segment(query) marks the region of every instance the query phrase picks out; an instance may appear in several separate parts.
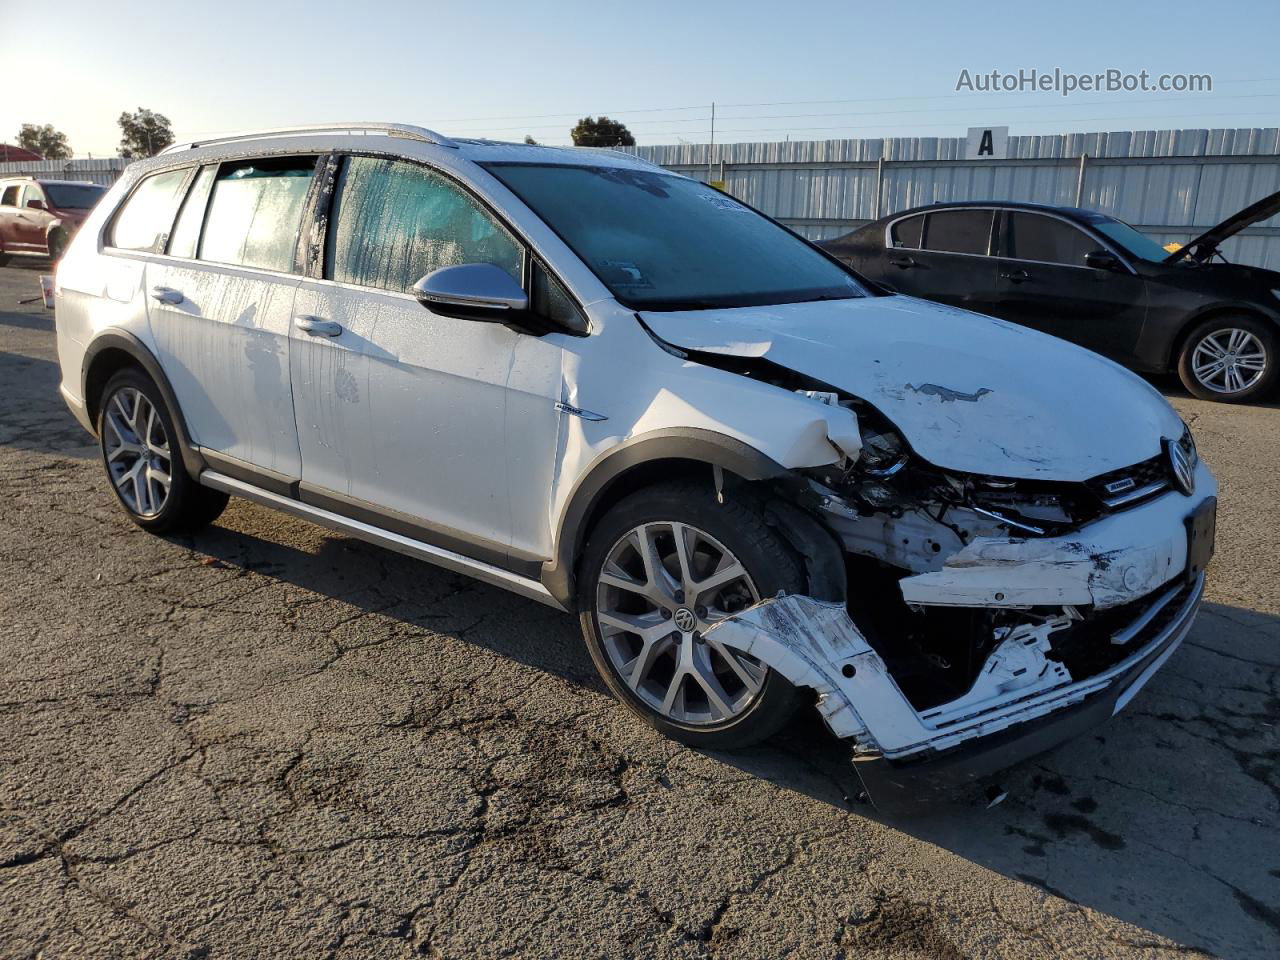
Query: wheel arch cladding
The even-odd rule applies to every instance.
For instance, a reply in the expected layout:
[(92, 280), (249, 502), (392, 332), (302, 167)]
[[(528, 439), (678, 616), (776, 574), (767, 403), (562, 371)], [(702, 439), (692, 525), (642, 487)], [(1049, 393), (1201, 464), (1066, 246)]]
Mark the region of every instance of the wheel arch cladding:
[(194, 478), (204, 469), (204, 461), (193, 447), (187, 426), (173, 390), (159, 362), (140, 340), (125, 331), (109, 331), (96, 338), (86, 351), (82, 364), (83, 394), (89, 419), (96, 427), (102, 393), (110, 379), (121, 370), (132, 367), (145, 373), (156, 386), (174, 422), (184, 465)]
[(587, 469), (570, 496), (560, 518), (553, 559), (543, 566), (542, 583), (565, 607), (574, 608), (576, 589), (576, 567), (589, 531), (606, 511), (627, 495), (653, 483), (680, 477), (704, 477), (709, 486), (715, 482), (715, 468), (721, 468), (727, 480), (759, 481), (781, 477), (789, 472), (774, 460), (740, 440), (712, 431), (694, 428), (678, 428), (653, 432), (629, 439), (600, 455)]

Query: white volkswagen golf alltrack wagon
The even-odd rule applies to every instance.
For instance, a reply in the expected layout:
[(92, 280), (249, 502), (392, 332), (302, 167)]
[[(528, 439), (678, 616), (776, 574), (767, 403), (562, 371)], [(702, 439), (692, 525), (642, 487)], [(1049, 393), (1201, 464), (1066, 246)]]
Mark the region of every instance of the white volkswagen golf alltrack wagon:
[(771, 735), (805, 702), (845, 739), (872, 797), (920, 795), (983, 775), (1062, 740), (1119, 710), (1183, 639), (1196, 613), (1213, 544), (1216, 484), (1179, 416), (1153, 388), (1105, 358), (1024, 327), (895, 294), (866, 281), (789, 230), (722, 192), (622, 153), (451, 139), (414, 126), (368, 123), (297, 128), (182, 145), (131, 166), (78, 232), (56, 272), (55, 303), (62, 397), (98, 442), (109, 483), (130, 518), (155, 534), (193, 530), (214, 520), (234, 494), (576, 613), (595, 665), (618, 698), (665, 733), (698, 747), (738, 747)]

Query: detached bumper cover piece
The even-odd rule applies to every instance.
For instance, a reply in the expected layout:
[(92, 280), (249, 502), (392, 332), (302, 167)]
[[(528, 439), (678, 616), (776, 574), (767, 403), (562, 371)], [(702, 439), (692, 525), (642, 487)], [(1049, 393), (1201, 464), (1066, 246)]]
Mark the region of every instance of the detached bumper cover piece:
[[(1016, 630), (995, 649), (970, 693), (950, 703), (918, 713), (899, 689), (882, 660), (851, 621), (843, 605), (800, 596), (780, 596), (718, 623), (711, 631), (719, 642), (757, 657), (798, 686), (811, 687), (818, 695), (818, 708), (834, 734), (854, 742), (855, 767), (874, 803), (884, 808), (922, 802), (1050, 748), (1101, 722), (1125, 706), (1184, 639), (1203, 599), (1203, 573), (1174, 592), (1162, 591), (1153, 597), (1154, 614), (1144, 609), (1127, 658), (1094, 675), (1075, 681), (1061, 664), (1043, 657), (1053, 622)], [(1036, 673), (1037, 656), (1045, 667)]]

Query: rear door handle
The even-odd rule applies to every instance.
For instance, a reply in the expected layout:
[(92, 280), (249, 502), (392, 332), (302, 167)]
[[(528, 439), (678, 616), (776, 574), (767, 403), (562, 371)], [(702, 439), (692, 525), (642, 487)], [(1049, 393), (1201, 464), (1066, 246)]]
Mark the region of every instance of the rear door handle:
[(344, 331), (342, 327), (338, 322), (322, 320), (312, 316), (299, 316), (294, 319), (295, 327), (312, 336), (337, 337)]
[(914, 267), (917, 263), (909, 256), (904, 257), (890, 258), (888, 262), (892, 265), (904, 269)]
[(150, 292), (151, 297), (161, 303), (169, 305), (176, 305), (183, 302), (184, 296), (181, 292), (174, 289), (162, 286), (154, 286)]
[(1033, 279), (1025, 270), (1019, 269), (1011, 272), (1001, 272), (999, 275), (1001, 279), (1009, 280), (1015, 283), (1019, 283)]

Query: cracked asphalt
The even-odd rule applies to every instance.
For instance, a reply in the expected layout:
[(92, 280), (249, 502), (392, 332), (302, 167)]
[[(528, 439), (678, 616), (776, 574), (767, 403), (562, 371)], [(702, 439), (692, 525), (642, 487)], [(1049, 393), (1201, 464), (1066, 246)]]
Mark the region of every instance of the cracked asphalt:
[(771, 743), (741, 754), (703, 754), (665, 740), (605, 695), (567, 615), (237, 500), (213, 528), (195, 538), (153, 538), (127, 522), (108, 489), (93, 447), (59, 401), (51, 313), (16, 301), (38, 293), (35, 268), (0, 269), (0, 956), (7, 957), (902, 957), (906, 958), (1280, 956), (1280, 744), (1280, 569), (1275, 532), (1280, 523), (1280, 408), (1216, 406), (1189, 399), (1164, 382), (1222, 481), (1219, 540), (1205, 608), (1188, 641), (1126, 711), (1096, 732), (1001, 777), (1009, 798), (992, 809), (971, 798), (924, 819), (890, 820), (860, 803), (844, 749), (808, 716)]

